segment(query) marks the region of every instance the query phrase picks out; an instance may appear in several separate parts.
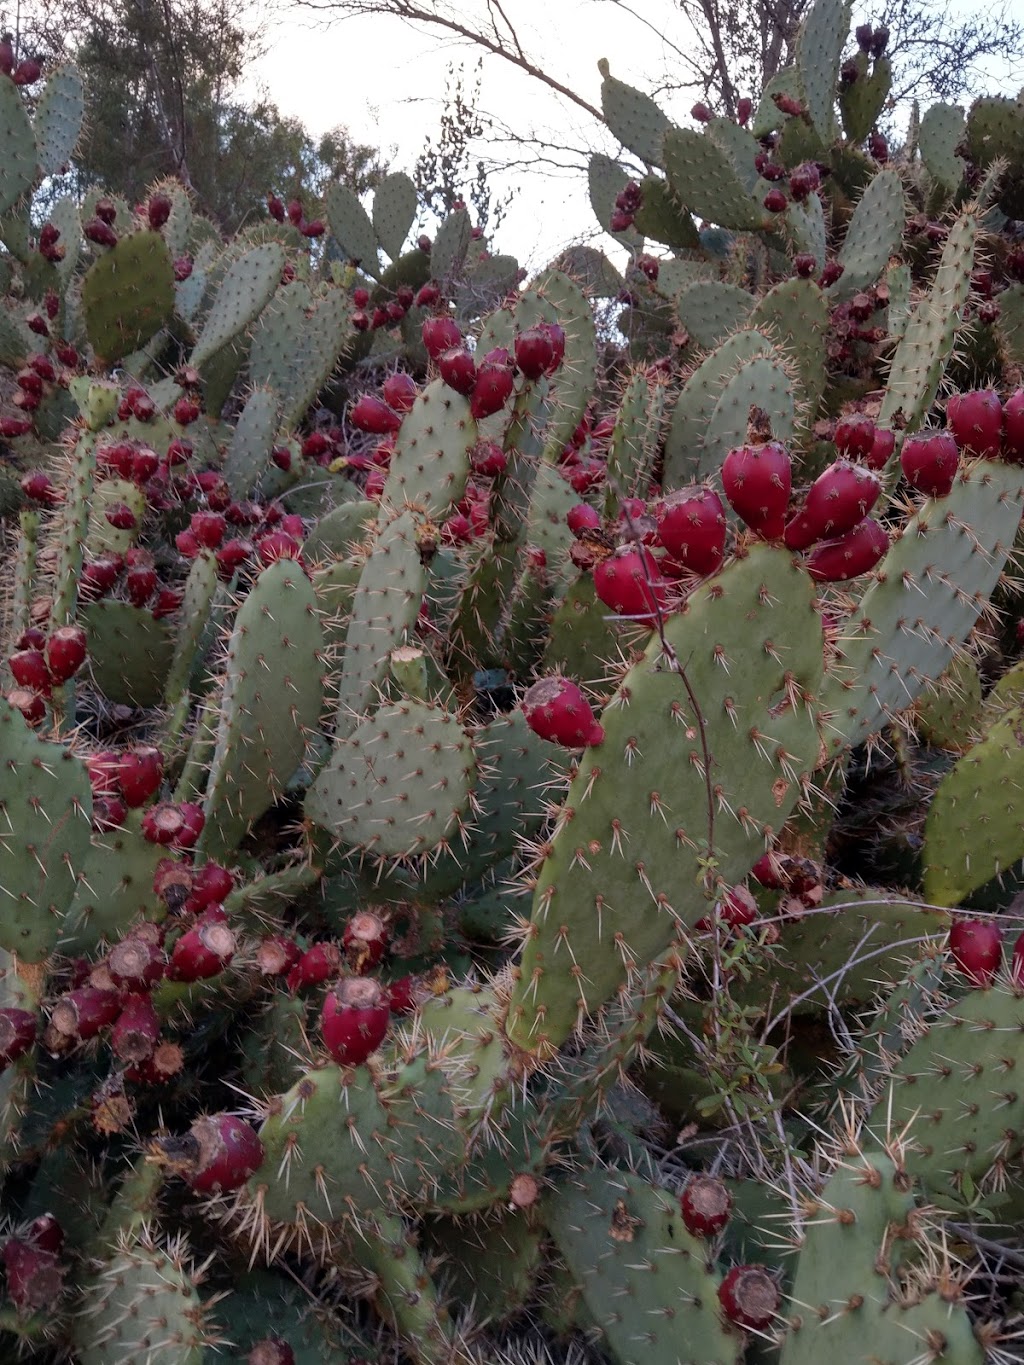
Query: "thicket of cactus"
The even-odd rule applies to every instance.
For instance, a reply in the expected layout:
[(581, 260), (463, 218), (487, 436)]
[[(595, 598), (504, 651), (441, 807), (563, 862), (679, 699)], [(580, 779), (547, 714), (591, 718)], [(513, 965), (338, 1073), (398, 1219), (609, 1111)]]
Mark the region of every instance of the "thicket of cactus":
[[(225, 243), (170, 182), (135, 207), (95, 194), (32, 218), (33, 189), (72, 155), (83, 111), (75, 70), (0, 74), (4, 509), (7, 521), (0, 739), (0, 1164), (4, 1282), (0, 1342), (11, 1359), (135, 1365), (352, 1361), (955, 1362), (1018, 1360), (1024, 1120), (1024, 940), (1020, 915), (1024, 674), (1014, 553), (1024, 505), (1023, 103), (1000, 97), (924, 113), (895, 161), (875, 127), (889, 91), (884, 32), (860, 29), (847, 60), (849, 5), (817, 0), (801, 31), (798, 59), (735, 124), (695, 109), (702, 131), (679, 127), (602, 65), (604, 117), (646, 176), (595, 155), (589, 182), (596, 216), (630, 253), (625, 275), (593, 248), (575, 248), (527, 284), (514, 258), (489, 255), (463, 209), (409, 248), (416, 193), (405, 175), (390, 175), (367, 210), (337, 185), (314, 222), (270, 195), (267, 219)], [(607, 300), (620, 302), (623, 343), (607, 331)]]

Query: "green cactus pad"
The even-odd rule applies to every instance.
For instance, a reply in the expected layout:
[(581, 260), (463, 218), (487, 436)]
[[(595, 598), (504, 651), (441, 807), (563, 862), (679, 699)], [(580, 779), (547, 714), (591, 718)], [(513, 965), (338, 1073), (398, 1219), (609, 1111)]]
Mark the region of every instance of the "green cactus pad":
[(401, 172), (395, 172), (386, 177), (375, 191), (372, 208), (373, 226), (377, 238), (393, 262), (401, 256), (403, 245), (415, 219), (417, 204), (416, 186), (409, 176)]
[(252, 340), (249, 369), (252, 383), (270, 388), (276, 393), (280, 409), (280, 422), (286, 428), (298, 422), (331, 374), (350, 336), (348, 323), (350, 307), (345, 291), (327, 284), (314, 291), (300, 281), (295, 281), (279, 293), (263, 314)]
[(72, 65), (64, 65), (51, 70), (36, 104), (33, 125), (39, 170), (44, 177), (59, 174), (72, 157), (81, 131), (85, 105), (83, 80), (78, 68)]
[(431, 851), (443, 842), (454, 842), (461, 826), (469, 821), (476, 765), (471, 741), (452, 714), (433, 704), (409, 700), (376, 711), (336, 744), (329, 761), (307, 794), (305, 808), (307, 817), (336, 836), (343, 844), (378, 856), (411, 857)]
[(930, 291), (918, 304), (909, 318), (903, 335), (892, 359), (887, 387), (878, 420), (885, 427), (900, 411), (911, 430), (920, 424), (935, 399), (953, 347), (969, 292), (978, 227), (976, 217), (966, 212), (958, 218), (948, 235)]
[(1019, 99), (992, 95), (975, 101), (968, 114), (965, 141), (967, 158), (984, 171), (999, 159), (1005, 159), (1010, 164), (999, 183), (998, 206), (1010, 217), (1016, 218), (1024, 213), (1024, 106)]
[(755, 301), (749, 292), (734, 285), (715, 281), (700, 281), (686, 288), (676, 298), (676, 308), (680, 323), (685, 328), (693, 343), (702, 349), (711, 349), (740, 327), (746, 323)]
[(472, 225), (467, 209), (455, 209), (444, 219), (435, 237), (429, 259), (432, 277), (440, 281), (450, 280), (459, 275), (463, 269), (471, 240)]
[(238, 500), (251, 496), (263, 474), (267, 471), (270, 454), (277, 430), (277, 398), (271, 389), (253, 389), (237, 421), (222, 471), (233, 497)]
[(597, 64), (602, 77), (601, 100), (604, 119), (613, 135), (622, 145), (642, 160), (654, 166), (662, 165), (662, 141), (666, 132), (672, 127), (671, 121), (650, 97), (611, 76), (608, 62), (603, 59)]
[(141, 920), (160, 922), (166, 914), (166, 907), (153, 890), (154, 873), (160, 861), (168, 856), (168, 850), (145, 839), (141, 832), (142, 812), (130, 810), (123, 827), (104, 833), (95, 833), (77, 877), (73, 895), (61, 931), (61, 950), (73, 954), (91, 953), (103, 941), (116, 942), (128, 928)]
[(801, 24), (796, 44), (799, 77), (811, 123), (824, 144), (828, 145), (835, 139), (835, 102), (841, 56), (849, 31), (852, 0), (816, 0)]
[(79, 608), (79, 619), (88, 637), (88, 666), (92, 682), (110, 702), (139, 707), (157, 706), (162, 698), (175, 646), (173, 634), (164, 621), (155, 619), (150, 611), (114, 600), (101, 600)]
[(826, 734), (832, 752), (867, 738), (908, 708), (925, 687), (942, 676), (969, 634), (1003, 569), (1020, 519), (1024, 485), (1020, 468), (996, 462), (980, 461), (962, 471), (949, 496), (926, 502), (890, 549), (854, 614), (843, 623), (842, 658), (832, 671), (822, 695)]
[(0, 82), (0, 137), (5, 153), (3, 166), (0, 172), (0, 215), (7, 214), (34, 185), (37, 171), (37, 149), (33, 131), (19, 87), (8, 79)]
[(477, 426), (470, 413), (468, 400), (437, 379), (418, 395), (411, 409), (405, 414), (396, 442), (382, 498), (382, 520), (409, 503), (425, 516), (437, 521), (443, 520), (454, 504), (462, 498), (470, 472), (469, 456), (478, 439)]
[(219, 703), (220, 715), (205, 804), (206, 823), (201, 842), (209, 858), (231, 853), (254, 821), (279, 798), (304, 757), (309, 741), (319, 725), (323, 696), (322, 636), (312, 586), (295, 561), (282, 558), (264, 569), (238, 611), (228, 646), (224, 689)]
[(719, 1310), (717, 1292), (720, 1279), (712, 1265), (706, 1244), (686, 1231), (675, 1196), (622, 1171), (575, 1171), (561, 1188), (544, 1202), (542, 1215), (572, 1273), (617, 1365), (735, 1365), (743, 1356), (743, 1336), (725, 1324)]
[(799, 70), (794, 66), (781, 69), (766, 83), (750, 124), (751, 132), (758, 139), (778, 130), (787, 121), (787, 116), (781, 113), (774, 102), (773, 96), (777, 94), (785, 94), (798, 99), (803, 99)]
[(85, 863), (89, 848), (92, 796), (85, 767), (64, 747), (37, 739), (18, 712), (4, 700), (0, 702), (0, 763), (3, 773), (0, 837), (3, 871), (0, 875), (0, 947), (28, 962), (42, 962), (54, 948), (60, 934), (61, 921), (75, 893), (75, 879)]
[(203, 1326), (204, 1308), (195, 1286), (196, 1278), (189, 1270), (179, 1243), (163, 1249), (146, 1229), (125, 1236), (84, 1285), (80, 1310), (73, 1319), (73, 1340), (80, 1365), (108, 1365), (115, 1360), (121, 1365), (202, 1365), (208, 1334)]
[(708, 910), (701, 892), (702, 863), (710, 838), (718, 876), (731, 884), (743, 877), (760, 854), (766, 829), (779, 829), (800, 798), (802, 783), (817, 764), (819, 743), (813, 704), (822, 673), (820, 621), (813, 609), (811, 583), (781, 550), (759, 547), (702, 585), (664, 626), (667, 643), (682, 664), (703, 716), (703, 735), (713, 762), (709, 773), (687, 689), (654, 635), (641, 660), (625, 674), (602, 716), (604, 743), (585, 750), (566, 798), (565, 812), (535, 883), (532, 920), (510, 1009), (508, 1032), (515, 1043), (532, 1051), (559, 1047), (583, 1018), (598, 1009), (626, 981), (629, 963), (649, 963)]
[(730, 154), (708, 135), (701, 135), (689, 129), (672, 128), (664, 137), (663, 146), (665, 168), (672, 190), (692, 214), (727, 228), (756, 231), (766, 226), (767, 215), (760, 201), (748, 186)]
[(697, 474), (700, 480), (718, 473), (729, 450), (742, 444), (746, 439), (750, 409), (754, 405), (768, 415), (774, 437), (783, 443), (792, 442), (797, 424), (792, 378), (777, 360), (759, 355), (738, 368), (724, 386), (709, 420), (704, 434)]
[(691, 215), (678, 204), (665, 180), (658, 176), (650, 175), (641, 181), (642, 203), (634, 218), (635, 230), (644, 236), (676, 250), (699, 248), (700, 240), (696, 225)]
[(167, 247), (159, 233), (143, 230), (121, 238), (115, 246), (96, 259), (82, 280), (82, 301), (83, 317), (89, 342), (98, 357), (107, 362), (113, 362), (140, 348), (171, 320), (175, 305), (173, 266)]
[(378, 279), (380, 275), (380, 265), (377, 246), (377, 235), (368, 214), (351, 188), (340, 182), (333, 182), (326, 190), (324, 199), (329, 226), (344, 256), (373, 278)]
[(1016, 284), (1010, 286), (999, 295), (1000, 315), (997, 324), (998, 332), (1002, 346), (1008, 358), (1018, 365), (1024, 364), (1024, 285)]
[[(90, 558), (104, 551), (112, 551), (122, 555), (137, 542), (142, 521), (146, 512), (146, 498), (142, 490), (135, 484), (126, 480), (108, 478), (96, 483), (92, 495), (86, 545)], [(125, 504), (136, 517), (136, 526), (129, 528), (116, 528), (106, 519), (105, 511), (115, 504)]]
[(976, 662), (971, 657), (959, 657), (935, 683), (934, 689), (923, 692), (915, 706), (915, 722), (918, 735), (930, 745), (963, 753), (983, 728), (985, 709), (982, 700), (982, 683)]
[(898, 171), (886, 167), (872, 179), (854, 209), (838, 259), (843, 268), (843, 274), (830, 289), (831, 297), (844, 299), (879, 282), (891, 256), (898, 252), (901, 243), (905, 220), (904, 191)]
[(588, 169), (588, 185), (591, 207), (601, 227), (630, 250), (642, 248), (643, 235), (633, 227), (613, 233), (610, 225), (616, 198), (631, 178), (616, 161), (602, 153), (594, 153), (590, 159)]
[(922, 117), (919, 132), (920, 155), (929, 174), (946, 193), (953, 194), (963, 179), (964, 163), (956, 150), (965, 138), (966, 122), (962, 107), (937, 103), (929, 108)]
[(853, 58), (858, 78), (850, 84), (840, 83), (839, 98), (843, 129), (847, 140), (852, 143), (861, 143), (868, 137), (881, 115), (891, 92), (892, 78), (891, 62), (884, 54), (875, 61), (869, 72), (869, 61), (867, 53), (859, 52)]
[(780, 356), (792, 363), (798, 377), (804, 424), (810, 424), (816, 413), (826, 384), (825, 361), (825, 345), (830, 323), (828, 302), (819, 287), (812, 280), (788, 279), (776, 285), (758, 301), (748, 319), (749, 326), (764, 335), (772, 337)]
[(277, 288), (285, 262), (285, 252), (279, 243), (268, 242), (253, 248), (231, 261), (220, 280), (219, 287), (206, 315), (192, 353), (191, 362), (196, 368), (203, 368), (252, 324), (266, 306)]

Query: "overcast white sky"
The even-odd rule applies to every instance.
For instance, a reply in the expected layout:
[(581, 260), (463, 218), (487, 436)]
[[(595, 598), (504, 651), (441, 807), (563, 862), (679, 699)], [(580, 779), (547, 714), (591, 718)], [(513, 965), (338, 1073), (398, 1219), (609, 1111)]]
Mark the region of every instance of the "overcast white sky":
[[(299, 117), (315, 136), (337, 124), (347, 125), (357, 140), (396, 150), (393, 167), (410, 171), (428, 133), (437, 134), (448, 63), (464, 61), (470, 71), (477, 57), (468, 47), (445, 42), (439, 30), (419, 31), (390, 16), (361, 16), (325, 23), (279, 0), (269, 23), (269, 53), (249, 75), (250, 88), (261, 83), (284, 113)], [(628, 0), (635, 13), (611, 0), (504, 0), (524, 48), (542, 67), (595, 105), (600, 106), (599, 58), (608, 57), (614, 75), (648, 90), (674, 66), (670, 43), (686, 46), (686, 33), (675, 0)], [(539, 162), (511, 177), (519, 192), (494, 240), (494, 249), (517, 255), (521, 261), (539, 267), (570, 242), (596, 234), (584, 174), (558, 172)], [(584, 113), (502, 59), (487, 56), (484, 63), (481, 108), (503, 114), (514, 126), (553, 130), (554, 141), (615, 154), (611, 138)], [(693, 94), (658, 100), (675, 121), (688, 124)], [(461, 7), (468, 14), (480, 13), (486, 0), (466, 0)], [(870, 4), (856, 4), (854, 23), (871, 14)], [(603, 237), (603, 247), (615, 249), (611, 239)]]

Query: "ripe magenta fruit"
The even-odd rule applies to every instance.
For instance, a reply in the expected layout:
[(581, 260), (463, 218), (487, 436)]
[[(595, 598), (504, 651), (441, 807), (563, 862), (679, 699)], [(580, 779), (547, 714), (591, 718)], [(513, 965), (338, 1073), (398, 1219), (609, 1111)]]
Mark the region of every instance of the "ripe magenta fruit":
[(645, 548), (626, 544), (595, 566), (593, 575), (596, 594), (609, 609), (617, 614), (644, 620), (652, 618), (658, 610), (665, 611), (670, 587), (663, 575), (653, 554)]
[(51, 678), (44, 653), (38, 649), (20, 649), (9, 656), (8, 663), (12, 675), (19, 686), (38, 693), (43, 696), (48, 696), (51, 688)]
[(538, 380), (546, 373), (552, 362), (554, 351), (552, 339), (546, 328), (540, 325), (524, 329), (515, 337), (514, 348), (516, 364), (525, 377), (532, 382)]
[(359, 430), (376, 435), (383, 435), (393, 432), (397, 432), (401, 424), (401, 417), (381, 399), (374, 395), (363, 394), (349, 410), (349, 419), (352, 425)]
[(25, 1239), (38, 1249), (59, 1256), (64, 1246), (65, 1236), (62, 1226), (52, 1213), (47, 1212), (33, 1219), (26, 1232)]
[(792, 474), (790, 455), (781, 443), (771, 441), (760, 445), (745, 445), (729, 451), (722, 464), (722, 477), (724, 492), (730, 504), (747, 526), (766, 539), (776, 539), (782, 536), (791, 492)]
[(578, 686), (566, 677), (554, 676), (541, 679), (530, 687), (524, 696), (521, 707), (531, 730), (543, 738), (573, 749), (603, 743), (604, 730), (597, 721), (590, 705)]
[(514, 377), (511, 365), (485, 357), (484, 361), (477, 369), (476, 379), (470, 397), (470, 411), (475, 420), (481, 420), (492, 415), (501, 409), (513, 391)]
[(274, 1337), (268, 1337), (254, 1344), (246, 1358), (246, 1365), (295, 1365), (295, 1357), (293, 1349), (289, 1343), (280, 1338)]
[(446, 351), (460, 346), (463, 340), (461, 330), (452, 318), (444, 316), (434, 316), (424, 320), (421, 331), (424, 346), (431, 358), (436, 361)]
[(192, 982), (212, 977), (220, 973), (232, 959), (235, 949), (235, 936), (224, 920), (216, 915), (216, 907), (210, 906), (196, 924), (176, 941), (172, 950), (168, 975), (171, 980)]
[(834, 442), (837, 452), (842, 456), (852, 459), (866, 458), (871, 452), (876, 434), (874, 422), (868, 417), (862, 414), (853, 413), (842, 418), (837, 422), (834, 435)]
[(228, 869), (213, 861), (206, 863), (194, 876), (190, 908), (195, 909), (204, 909), (213, 904), (218, 904), (224, 901), (234, 888), (236, 879)]
[(382, 393), (384, 400), (396, 413), (405, 414), (414, 404), (418, 391), (417, 385), (410, 374), (399, 371), (388, 376), (382, 387)]
[(762, 1330), (769, 1326), (779, 1307), (780, 1297), (778, 1288), (773, 1278), (763, 1267), (755, 1265), (742, 1265), (731, 1268), (723, 1280), (718, 1291), (719, 1301), (727, 1319), (743, 1327), (753, 1330)]
[(784, 540), (788, 549), (801, 550), (826, 537), (837, 538), (850, 530), (868, 515), (881, 491), (881, 482), (873, 471), (844, 460), (838, 460), (828, 467), (810, 486), (803, 508), (785, 525)]
[(868, 517), (842, 536), (819, 542), (806, 557), (805, 566), (813, 579), (822, 582), (838, 582), (853, 579), (875, 567), (888, 551), (889, 541), (885, 530), (872, 518)]
[(1002, 935), (998, 927), (990, 921), (957, 918), (949, 930), (949, 949), (956, 963), (975, 986), (985, 987), (990, 984), (1002, 961)]
[(288, 988), (293, 992), (315, 985), (321, 984), (338, 976), (341, 969), (341, 953), (335, 942), (323, 941), (312, 945), (304, 951), (288, 975), (287, 982)]
[(691, 1235), (701, 1237), (714, 1237), (728, 1224), (733, 1202), (727, 1187), (723, 1181), (714, 1176), (698, 1174), (691, 1177), (680, 1197), (680, 1206), (684, 1225)]
[(23, 1055), (34, 1043), (36, 1035), (36, 1016), (29, 1011), (15, 1007), (0, 1008), (0, 1072)]
[(257, 1171), (263, 1163), (265, 1154), (262, 1142), (253, 1127), (243, 1119), (228, 1113), (200, 1118), (191, 1125), (189, 1138), (177, 1140), (183, 1147), (187, 1142), (191, 1160), (181, 1173), (191, 1189), (200, 1194), (234, 1191)]
[(387, 993), (375, 978), (361, 976), (345, 977), (328, 992), (321, 1013), (321, 1037), (331, 1057), (341, 1066), (357, 1066), (363, 1063), (384, 1039), (388, 1026), (390, 1013)]
[(871, 449), (867, 455), (863, 457), (865, 465), (872, 470), (879, 470), (885, 467), (892, 455), (895, 445), (895, 433), (891, 430), (876, 428)]
[(139, 992), (127, 996), (111, 1031), (110, 1041), (112, 1049), (117, 1057), (127, 1064), (139, 1064), (153, 1053), (159, 1039), (160, 1019), (149, 995)]
[(3, 1258), (7, 1282), (7, 1291), (14, 1305), (22, 1311), (51, 1309), (60, 1295), (63, 1284), (63, 1270), (54, 1254), (19, 1238), (9, 1237), (4, 1246)]
[(998, 458), (1001, 449), (1003, 417), (1002, 406), (998, 396), (993, 390), (977, 390), (964, 394), (953, 395), (948, 399), (946, 411), (947, 425), (951, 429), (960, 449), (981, 457)]
[(727, 524), (721, 500), (713, 490), (700, 487), (680, 490), (670, 494), (655, 507), (658, 538), (673, 560), (689, 572), (703, 577), (715, 572), (723, 563), (727, 529)]
[(105, 1028), (114, 1022), (120, 1012), (121, 1002), (119, 993), (114, 990), (105, 990), (86, 985), (68, 991), (56, 1001), (51, 1013), (50, 1026), (58, 1035), (70, 1041), (83, 1041), (95, 1037)]
[[(1011, 981), (1018, 987), (1024, 986), (1024, 931), (1017, 937), (1012, 951), (1010, 971)], [(2, 1057), (2, 1050), (0, 1050), (0, 1057)]]
[(164, 977), (166, 966), (166, 959), (159, 942), (141, 933), (130, 933), (120, 940), (110, 951), (106, 960), (106, 966), (113, 981), (119, 986), (135, 991), (148, 989)]
[(342, 942), (349, 967), (358, 974), (362, 975), (376, 967), (382, 960), (390, 940), (390, 934), (386, 922), (373, 911), (363, 911), (354, 915), (347, 923), (343, 932)]
[(929, 497), (942, 497), (951, 492), (959, 462), (959, 453), (956, 442), (948, 432), (920, 433), (907, 437), (901, 449), (900, 461), (904, 476), (914, 489)]
[(47, 667), (54, 682), (59, 683), (65, 682), (76, 674), (86, 659), (87, 638), (84, 630), (78, 626), (70, 625), (60, 627), (51, 634), (47, 641), (45, 650)]
[(455, 346), (445, 351), (438, 359), (438, 367), (442, 380), (455, 391), (466, 396), (471, 394), (475, 385), (477, 376), (476, 366), (472, 354), (464, 346)]
[(729, 890), (722, 899), (720, 905), (721, 919), (731, 927), (736, 928), (753, 923), (758, 917), (759, 911), (757, 903), (751, 892), (744, 885), (737, 885)]
[(46, 714), (46, 704), (43, 698), (37, 693), (25, 688), (18, 687), (6, 692), (6, 699), (9, 704), (20, 712), (28, 725), (35, 726), (42, 722)]
[(566, 515), (566, 522), (573, 535), (577, 537), (584, 531), (600, 529), (602, 519), (596, 509), (585, 503), (579, 503), (572, 507)]
[(281, 934), (268, 935), (261, 942), (256, 953), (256, 965), (261, 974), (267, 976), (284, 976), (292, 970), (299, 960), (301, 952), (294, 940)]
[(119, 755), (117, 770), (117, 784), (126, 804), (132, 808), (143, 806), (158, 790), (163, 776), (163, 760), (159, 750), (152, 746), (141, 746)]

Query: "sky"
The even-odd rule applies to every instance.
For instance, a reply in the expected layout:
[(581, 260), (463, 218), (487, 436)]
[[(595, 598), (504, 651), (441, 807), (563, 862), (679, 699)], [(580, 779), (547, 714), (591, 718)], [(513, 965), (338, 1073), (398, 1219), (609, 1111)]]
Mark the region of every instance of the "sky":
[[(470, 75), (478, 57), (475, 49), (445, 41), (439, 30), (420, 30), (387, 15), (359, 16), (330, 21), (281, 0), (267, 19), (268, 53), (248, 72), (247, 85), (251, 92), (262, 86), (284, 114), (298, 116), (314, 136), (343, 123), (357, 140), (394, 152), (392, 168), (410, 171), (428, 133), (436, 135), (442, 109), (448, 63), (465, 63)], [(589, 150), (618, 151), (606, 130), (530, 76), (497, 57), (485, 57), (480, 110), (499, 112), (519, 129), (529, 126), (550, 131), (552, 141), (581, 149), (570, 171), (536, 160), (494, 180), (498, 191), (513, 185), (518, 192), (492, 242), (492, 250), (508, 252), (537, 269), (574, 241), (591, 240), (617, 257), (616, 245), (599, 231), (589, 204), (584, 166)], [(525, 50), (544, 69), (596, 106), (600, 106), (599, 58), (608, 58), (613, 76), (650, 90), (664, 73), (678, 68), (670, 46), (686, 46), (686, 33), (674, 0), (503, 0)], [(677, 123), (688, 124), (694, 93), (659, 96), (659, 103)], [(491, 0), (459, 0), (458, 9), (478, 15)]]

